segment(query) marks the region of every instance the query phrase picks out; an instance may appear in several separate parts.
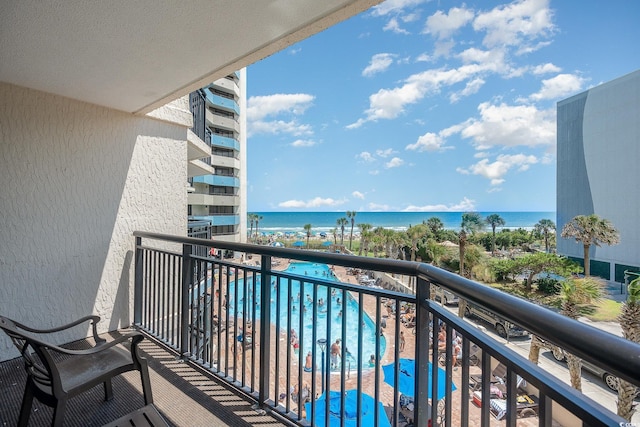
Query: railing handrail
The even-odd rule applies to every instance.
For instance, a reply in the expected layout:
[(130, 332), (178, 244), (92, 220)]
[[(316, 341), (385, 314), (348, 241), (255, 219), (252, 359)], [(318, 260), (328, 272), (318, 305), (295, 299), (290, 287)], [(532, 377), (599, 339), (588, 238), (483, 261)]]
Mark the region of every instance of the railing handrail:
[[(585, 359), (640, 387), (640, 345), (559, 314), (530, 302), (462, 277), (458, 275), (428, 264), (409, 261), (362, 257), (351, 255), (266, 246), (251, 244), (211, 240), (140, 231), (134, 231), (133, 236), (185, 244), (189, 244), (263, 255), (358, 268), (368, 270), (381, 270), (398, 274), (420, 276), (428, 281), (441, 285), (465, 299), (482, 306), (494, 312), (499, 316), (516, 323), (529, 331), (565, 348), (570, 352), (580, 358)], [(571, 337), (570, 343), (564, 342), (565, 337)], [(419, 301), (422, 305), (427, 301)]]

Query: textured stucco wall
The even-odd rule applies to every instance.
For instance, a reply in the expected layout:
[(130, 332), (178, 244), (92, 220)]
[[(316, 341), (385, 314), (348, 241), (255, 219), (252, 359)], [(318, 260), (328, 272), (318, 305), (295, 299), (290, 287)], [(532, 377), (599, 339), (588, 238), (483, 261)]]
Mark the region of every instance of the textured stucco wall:
[[(99, 314), (102, 318), (101, 331), (111, 330), (130, 324), (132, 318), (134, 229), (186, 235), (186, 130), (184, 126), (144, 116), (136, 116), (36, 91), (0, 83), (0, 314), (37, 327), (60, 325), (87, 314)], [(0, 361), (18, 355), (4, 334), (0, 334)], [(84, 336), (87, 328), (79, 328), (75, 332), (59, 337), (60, 342)]]
[[(620, 232), (621, 240), (619, 245), (612, 246), (592, 247), (590, 257), (596, 260), (640, 267), (640, 195), (639, 191), (640, 175), (640, 109), (640, 70), (602, 85), (558, 103), (558, 185), (557, 225), (559, 231), (574, 215), (587, 215), (593, 213), (610, 220)], [(582, 247), (573, 240), (558, 238), (558, 253), (579, 258), (583, 257)]]

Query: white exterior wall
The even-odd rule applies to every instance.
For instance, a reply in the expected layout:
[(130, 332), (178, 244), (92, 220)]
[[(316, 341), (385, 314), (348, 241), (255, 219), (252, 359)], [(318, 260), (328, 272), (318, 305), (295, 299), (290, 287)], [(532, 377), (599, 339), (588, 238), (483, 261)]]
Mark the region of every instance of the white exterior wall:
[[(186, 235), (186, 208), (187, 152), (185, 123), (175, 124), (176, 118), (184, 117), (180, 105), (164, 107), (153, 113), (154, 118), (132, 115), (20, 87), (0, 83), (0, 202), (0, 314), (35, 327), (59, 326), (85, 315), (96, 314), (102, 316), (101, 332), (129, 325), (133, 316), (133, 231), (137, 230)], [(19, 355), (5, 334), (0, 334), (0, 361)], [(84, 328), (60, 337), (59, 342), (81, 338), (88, 331)]]
[[(640, 166), (640, 70), (612, 81), (601, 85), (558, 103), (558, 142), (557, 225), (559, 230), (576, 215), (588, 215), (594, 213), (611, 221), (620, 233), (620, 244), (612, 246), (591, 247), (591, 259), (611, 263), (611, 280), (614, 280), (615, 264), (640, 267)], [(558, 234), (557, 247), (560, 254), (583, 259), (583, 247), (572, 239), (562, 239)]]
[(239, 70), (240, 82), (240, 94), (239, 98), (240, 120), (240, 184), (239, 194), (240, 196), (239, 217), (240, 224), (239, 227), (239, 233), (236, 237), (236, 241), (246, 243), (247, 239), (247, 150), (247, 131), (246, 110), (247, 94), (246, 90), (247, 86), (247, 81), (246, 68)]

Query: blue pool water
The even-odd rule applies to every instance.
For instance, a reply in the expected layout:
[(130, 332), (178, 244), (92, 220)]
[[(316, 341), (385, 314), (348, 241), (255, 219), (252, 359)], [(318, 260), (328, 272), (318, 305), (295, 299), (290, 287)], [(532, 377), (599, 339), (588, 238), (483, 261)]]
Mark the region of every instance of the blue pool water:
[[(335, 295), (329, 295), (329, 289), (324, 286), (318, 286), (316, 300), (317, 312), (316, 339), (326, 338), (328, 342), (326, 352), (335, 340), (342, 337), (343, 320), (346, 324), (346, 346), (352, 355), (345, 357), (346, 368), (356, 369), (358, 333), (359, 304), (349, 293), (335, 289)], [(271, 288), (271, 322), (275, 325), (278, 315), (280, 319), (280, 329), (287, 331), (287, 319), (289, 306), (291, 306), (291, 327), (299, 339), (300, 347), (304, 357), (313, 348), (313, 284), (305, 282), (301, 288), (301, 281), (292, 280), (290, 294), (288, 280), (281, 280), (279, 286), (275, 278), (272, 278)], [(254, 296), (252, 279), (245, 285), (242, 279), (230, 284), (229, 314), (234, 314), (237, 309), (239, 317), (251, 320), (253, 303), (256, 305), (256, 317), (259, 317), (260, 303), (260, 278), (256, 277), (256, 291)], [(333, 281), (338, 281), (327, 265), (307, 262), (292, 262), (284, 272)], [(376, 332), (375, 323), (367, 314), (363, 312), (362, 332), (363, 336), (363, 359), (361, 363), (363, 367), (369, 368), (369, 359), (372, 354), (376, 354), (375, 347)], [(384, 353), (386, 346), (385, 338), (380, 336), (380, 350), (377, 360)], [(316, 361), (320, 367), (321, 353), (316, 344)], [(236, 284), (238, 288), (238, 303), (234, 301)], [(331, 305), (331, 318), (327, 319), (329, 300)], [(278, 295), (280, 299), (280, 310), (276, 308)], [(346, 297), (346, 307), (343, 308), (342, 296)], [(248, 297), (245, 305), (244, 296), (245, 287)], [(300, 328), (300, 316), (302, 314), (302, 334)], [(322, 298), (324, 305), (318, 304)], [(246, 317), (243, 311), (246, 305)], [(342, 316), (338, 314), (344, 309)]]

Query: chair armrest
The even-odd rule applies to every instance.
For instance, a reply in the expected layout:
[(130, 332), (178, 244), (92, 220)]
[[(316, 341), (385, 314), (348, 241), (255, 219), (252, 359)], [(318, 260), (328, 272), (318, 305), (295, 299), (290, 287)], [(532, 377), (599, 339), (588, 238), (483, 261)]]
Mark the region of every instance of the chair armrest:
[(88, 321), (91, 321), (92, 327), (92, 333), (96, 344), (100, 344), (106, 342), (106, 339), (100, 338), (97, 332), (97, 324), (100, 320), (100, 316), (94, 315), (90, 315), (81, 318), (72, 322), (68, 324), (57, 327), (46, 329), (36, 329), (32, 327), (27, 326), (14, 321), (15, 324), (20, 328), (29, 332), (34, 333), (42, 334), (60, 332), (81, 324)]
[(112, 341), (106, 342), (98, 346), (93, 347), (89, 349), (79, 350), (73, 350), (50, 344), (45, 344), (48, 349), (63, 354), (80, 356), (81, 355), (88, 355), (98, 353), (121, 343), (131, 340), (131, 351), (135, 358), (137, 358), (137, 344), (142, 341), (144, 337), (140, 332), (133, 332), (128, 332), (117, 338)]

